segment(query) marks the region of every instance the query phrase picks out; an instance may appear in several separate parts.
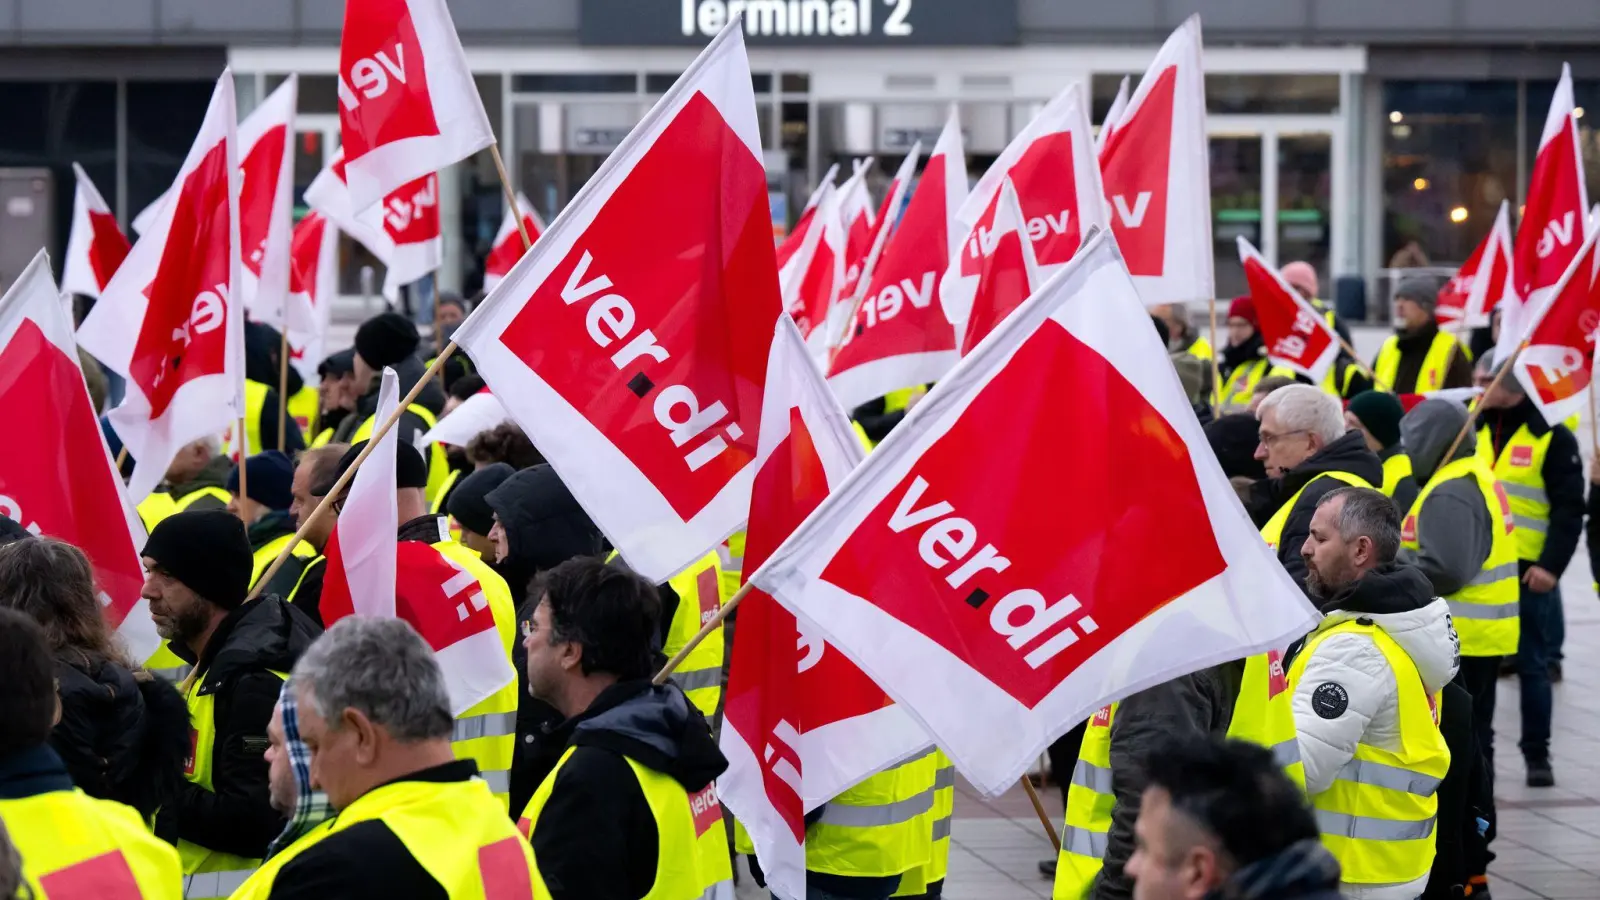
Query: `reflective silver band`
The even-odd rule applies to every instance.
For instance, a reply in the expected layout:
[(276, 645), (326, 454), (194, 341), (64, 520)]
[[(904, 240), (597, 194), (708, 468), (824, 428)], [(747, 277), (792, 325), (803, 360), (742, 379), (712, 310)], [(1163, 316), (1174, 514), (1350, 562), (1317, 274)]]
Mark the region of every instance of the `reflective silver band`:
[(860, 806), (831, 801), (825, 805), (819, 823), (827, 825), (860, 828), (889, 826), (907, 822), (932, 810), (934, 791), (930, 788), (910, 798), (885, 804), (867, 805)]
[(1548, 532), (1548, 520), (1513, 514), (1513, 522), (1516, 529), (1524, 530), (1544, 534)]
[(1107, 848), (1109, 839), (1107, 832), (1098, 832), (1066, 825), (1061, 836), (1063, 851), (1075, 855), (1103, 859)]
[(252, 869), (199, 873), (184, 877), (184, 897), (188, 900), (213, 900), (213, 898), (227, 898), (239, 889), (256, 870)]
[(182, 666), (164, 669), (146, 669), (152, 674), (162, 678), (174, 684), (181, 682), (189, 675), (193, 668), (193, 665), (180, 665)]
[(488, 784), (493, 794), (509, 794), (510, 788), (510, 770), (487, 770), (479, 772), (477, 776)]
[(1419, 821), (1393, 820), (1362, 816), (1357, 816), (1318, 809), (1315, 812), (1321, 834), (1360, 840), (1383, 841), (1405, 841), (1430, 839), (1434, 832), (1435, 816)]
[(1480, 572), (1471, 579), (1468, 585), (1479, 586), (1497, 583), (1503, 580), (1516, 579), (1520, 576), (1519, 562), (1513, 561)]
[(1548, 495), (1545, 489), (1538, 487), (1516, 484), (1501, 479), (1500, 483), (1507, 495), (1521, 499), (1549, 506), (1549, 501)]
[(734, 886), (731, 880), (716, 883), (710, 887), (700, 896), (699, 900), (735, 900)]
[(491, 713), (459, 718), (455, 720), (451, 739), (453, 743), (487, 737), (501, 737), (515, 734), (516, 712)]
[(936, 841), (947, 839), (951, 836), (952, 822), (952, 816), (945, 816), (934, 821), (932, 829), (932, 839)]
[(954, 788), (956, 781), (956, 769), (952, 766), (946, 766), (937, 770), (934, 785), (935, 790), (950, 789)]
[(1113, 794), (1111, 770), (1107, 767), (1096, 766), (1079, 758), (1074, 768), (1071, 779), (1071, 783), (1085, 788), (1097, 794)]
[(1441, 779), (1395, 766), (1369, 760), (1353, 759), (1344, 765), (1336, 775), (1335, 780), (1379, 787), (1407, 793), (1426, 798), (1434, 795), (1438, 789)]
[(693, 691), (711, 688), (720, 688), (722, 683), (722, 672), (720, 666), (716, 668), (693, 670), (678, 669), (671, 675), (671, 679), (686, 693)]
[(1292, 765), (1301, 763), (1302, 759), (1297, 738), (1291, 738), (1275, 745), (1271, 748), (1275, 760), (1280, 767), (1287, 768)]
[(1447, 600), (1452, 617), (1456, 619), (1471, 620), (1500, 620), (1519, 617), (1519, 602), (1515, 601), (1501, 604), (1477, 604), (1454, 600)]

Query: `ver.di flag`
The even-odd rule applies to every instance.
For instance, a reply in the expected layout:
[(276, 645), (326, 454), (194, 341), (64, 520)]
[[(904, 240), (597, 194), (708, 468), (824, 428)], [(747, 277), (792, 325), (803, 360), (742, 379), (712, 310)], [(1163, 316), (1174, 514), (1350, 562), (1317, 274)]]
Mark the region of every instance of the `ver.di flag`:
[[(316, 383), (318, 368), (324, 357), (325, 344), (334, 300), (337, 295), (338, 229), (319, 211), (311, 210), (295, 227), (291, 235), (291, 273), (290, 282), (291, 302), (311, 310), (311, 327), (308, 331), (289, 331), (290, 361), (307, 384)], [(302, 422), (300, 426), (304, 432), (310, 424)]]
[(1267, 263), (1249, 241), (1239, 235), (1237, 242), (1239, 255), (1260, 324), (1260, 331), (1271, 364), (1289, 368), (1309, 378), (1313, 384), (1321, 384), (1341, 349), (1338, 338), (1326, 322), (1282, 277), (1278, 270)]
[(61, 306), (46, 254), (41, 250), (0, 300), (0, 388), (0, 407), (11, 422), (26, 423), (27, 437), (0, 443), (0, 512), (33, 534), (56, 538), (81, 548), (92, 565), (101, 613), (134, 659), (147, 659), (160, 644), (147, 604), (140, 595), (145, 580), (138, 553), (146, 537), (142, 524), (124, 489), (104, 438), (81, 371), (70, 322)]
[(1214, 298), (1214, 264), (1211, 234), (1211, 197), (1200, 15), (1188, 18), (1165, 42), (1116, 121), (1099, 154), (1105, 194), (1110, 204), (1111, 228), (1144, 302), (1151, 306)]
[(197, 137), (151, 230), (139, 239), (78, 331), (79, 345), (129, 382), (125, 398), (107, 417), (136, 463), (128, 485), (129, 496), (138, 503), (156, 487), (179, 449), (204, 436), (221, 433), (241, 416), (244, 378), (242, 312), (238, 297), (241, 263), (237, 197), (240, 192), (232, 71), (222, 72)]
[(1007, 316), (1024, 302), (1045, 279), (1035, 257), (1032, 241), (1027, 239), (1025, 217), (1013, 183), (1007, 178), (1001, 186), (998, 208), (986, 233), (983, 259), (978, 274), (977, 287), (966, 321), (952, 322), (962, 334), (960, 345), (962, 354), (970, 352)]
[(786, 278), (790, 260), (800, 248), (804, 241), (817, 206), (823, 195), (824, 188), (833, 188), (839, 165), (835, 163), (829, 167), (808, 199), (793, 229), (779, 244), (775, 255), (780, 269), (780, 279)]
[(827, 348), (828, 326), (833, 310), (839, 300), (846, 275), (847, 233), (841, 217), (841, 192), (825, 184), (823, 192), (804, 241), (780, 279), (782, 302), (817, 357), (823, 359)]
[[(903, 160), (887, 189), (871, 230), (867, 253), (859, 266), (848, 269), (842, 297), (851, 304), (852, 310), (860, 292), (871, 282), (872, 273), (897, 225), (898, 217), (921, 155), (922, 144), (918, 140)], [(842, 333), (837, 339), (843, 340)]]
[(340, 49), (338, 91), (342, 148), (348, 161), (346, 174), (353, 210), (360, 212), (383, 200), (398, 189), (445, 168), (493, 144), (494, 137), (445, 0), (346, 0)]
[(1509, 297), (1513, 303), (1517, 300), (1511, 292), (1511, 234), (1509, 224), (1509, 201), (1503, 200), (1490, 230), (1457, 272), (1438, 292), (1434, 316), (1442, 328), (1459, 334), (1469, 329), (1488, 327), (1491, 321), (1491, 311)]
[(63, 267), (62, 291), (98, 298), (130, 250), (130, 246), (108, 205), (80, 165), (74, 161), (75, 189), (72, 221)]
[[(516, 211), (508, 209), (504, 217), (485, 262), (483, 286), (485, 291), (492, 291), (521, 258), (526, 251), (516, 217)], [(516, 196), (517, 209), (522, 213), (522, 223), (530, 242), (536, 242), (546, 227), (527, 198), (519, 192)]]
[[(806, 898), (805, 814), (866, 778), (928, 747), (927, 734), (855, 665), (800, 624), (792, 614), (756, 588), (739, 607), (738, 640), (733, 642), (720, 743), (730, 767), (718, 780), (718, 794), (750, 835), (769, 887), (778, 897)], [(753, 571), (864, 457), (861, 445), (793, 324), (781, 321), (772, 349), (745, 553), (747, 571)]]
[(1547, 422), (1559, 422), (1587, 407), (1595, 354), (1595, 341), (1600, 332), (1600, 292), (1597, 288), (1596, 233), (1591, 232), (1585, 239), (1551, 294), (1546, 297), (1542, 309), (1535, 311), (1523, 340), (1525, 346), (1514, 356), (1513, 373)]
[(993, 796), (1011, 787), (1051, 741), (1111, 701), (1197, 669), (1286, 645), (1312, 628), (1319, 616), (1264, 545), (1212, 453), (1110, 235), (1101, 232), (937, 385), (876, 450), (773, 554), (751, 580), (806, 622), (914, 715), (982, 793)]
[(438, 180), (435, 174), (425, 175), (390, 192), (381, 203), (359, 211), (353, 205), (346, 181), (348, 171), (342, 147), (306, 189), (305, 196), (308, 205), (324, 214), (340, 229), (361, 243), (385, 265), (384, 296), (392, 301), (398, 299), (401, 287), (428, 276), (441, 265), (443, 252), (442, 228), (438, 206)]
[(536, 245), (458, 330), (455, 340), (633, 570), (660, 584), (716, 546), (746, 520), (769, 350), (781, 309), (758, 121), (742, 34), (737, 20), (724, 29), (613, 153)]
[(845, 279), (840, 292), (840, 299), (854, 297), (853, 288), (860, 276), (881, 222), (873, 207), (865, 179), (876, 164), (876, 159), (870, 157), (857, 162), (853, 175), (840, 189), (840, 219), (845, 232)]

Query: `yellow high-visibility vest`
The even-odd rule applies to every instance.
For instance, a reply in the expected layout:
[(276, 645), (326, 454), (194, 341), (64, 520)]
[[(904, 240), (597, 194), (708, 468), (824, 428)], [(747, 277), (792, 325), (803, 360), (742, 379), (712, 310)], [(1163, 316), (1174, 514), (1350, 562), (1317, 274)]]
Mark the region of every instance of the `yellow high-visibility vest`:
[[(506, 814), (510, 811), (510, 772), (514, 759), (516, 735), (516, 715), (520, 696), (518, 678), (513, 678), (509, 683), (456, 718), (452, 738), (452, 748), (457, 759), (471, 759), (477, 763), (480, 776), (489, 786)], [(477, 553), (454, 541), (441, 541), (432, 545), (442, 554), (475, 577), (489, 603), (499, 638), (510, 661), (517, 638), (516, 610), (507, 583)]]
[[(1458, 354), (1470, 363), (1471, 353), (1453, 336), (1440, 330), (1432, 340), (1416, 379), (1416, 383), (1408, 393), (1429, 393), (1443, 389), (1452, 356)], [(1395, 384), (1401, 357), (1398, 335), (1390, 335), (1382, 346), (1373, 367), (1377, 382), (1376, 389), (1400, 393)]]
[(1406, 453), (1396, 453), (1383, 461), (1383, 469), (1384, 477), (1381, 489), (1384, 494), (1392, 499), (1400, 483), (1406, 478), (1412, 476), (1413, 472), (1411, 460)]
[(135, 809), (115, 802), (92, 798), (75, 788), (12, 799), (0, 799), (0, 819), (22, 859), (22, 872), (29, 894), (38, 900), (111, 897), (150, 900), (180, 900), (183, 885), (182, 870), (176, 849), (151, 834)]
[(1550, 503), (1544, 482), (1543, 469), (1548, 453), (1552, 434), (1550, 430), (1536, 438), (1524, 423), (1507, 441), (1496, 459), (1488, 426), (1481, 428), (1478, 435), (1477, 455), (1492, 471), (1507, 496), (1514, 525), (1513, 537), (1519, 559), (1536, 562), (1540, 559), (1549, 531)]
[(1224, 408), (1229, 407), (1247, 407), (1258, 383), (1267, 375), (1292, 377), (1294, 373), (1289, 369), (1279, 366), (1272, 366), (1267, 359), (1263, 357), (1241, 364), (1233, 369), (1218, 390), (1214, 390), (1213, 399), (1214, 405)]
[[(249, 588), (253, 591), (259, 581), (284, 548), (293, 540), (293, 534), (285, 534), (268, 542), (252, 552), (252, 571)], [(318, 556), (317, 551), (307, 541), (301, 541), (295, 545), (290, 558), (274, 577), (274, 582), (281, 585), (280, 578), (286, 578), (283, 571), (288, 568), (293, 573), (296, 585), (305, 568), (306, 561)], [(298, 571), (289, 568), (298, 565)]]
[(1330, 471), (1318, 474), (1309, 481), (1275, 512), (1261, 530), (1262, 537), (1271, 548), (1277, 548), (1289, 515), (1305, 490), (1318, 481), (1324, 478), (1331, 478), (1350, 486), (1361, 487), (1372, 487), (1369, 483), (1358, 476), (1343, 471)]
[(174, 499), (170, 493), (163, 491), (152, 493), (137, 505), (137, 511), (148, 533), (161, 521), (170, 516), (188, 510), (203, 501), (207, 501), (205, 508), (225, 508), (232, 501), (232, 495), (222, 487), (208, 486), (188, 493), (178, 499)]
[(869, 778), (827, 802), (818, 819), (806, 828), (806, 869), (811, 872), (854, 877), (883, 877), (905, 873), (928, 864), (932, 848), (932, 824), (937, 766), (933, 749), (924, 754)]
[[(679, 652), (728, 599), (717, 553), (709, 552), (668, 582), (679, 598), (662, 650), (669, 659)], [(671, 676), (698, 710), (708, 718), (715, 714), (722, 696), (722, 676), (726, 650), (724, 629), (718, 628), (710, 633), (683, 661)]]
[(950, 851), (956, 776), (954, 764), (943, 751), (935, 749), (934, 805), (931, 820), (932, 841), (928, 862), (903, 874), (898, 888), (893, 896), (919, 896), (928, 892), (929, 886), (944, 881), (947, 876)]
[[(426, 495), (430, 504), (441, 495), (443, 488), (451, 470), (443, 446), (435, 441), (425, 448), (417, 448), (424, 456), (428, 472)], [(369, 439), (376, 428), (375, 416), (370, 416), (360, 424), (350, 438), (351, 445)], [(437, 419), (430, 410), (419, 404), (411, 404), (406, 410), (422, 420), (429, 431), (437, 425)]]

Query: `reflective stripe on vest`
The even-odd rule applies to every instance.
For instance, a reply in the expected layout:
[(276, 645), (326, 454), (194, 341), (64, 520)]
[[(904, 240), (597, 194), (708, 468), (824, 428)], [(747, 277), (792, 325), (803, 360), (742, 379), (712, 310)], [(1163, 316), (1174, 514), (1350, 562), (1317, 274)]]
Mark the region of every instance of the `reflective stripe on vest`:
[(174, 653), (166, 640), (162, 640), (153, 654), (143, 662), (143, 666), (149, 673), (160, 676), (175, 685), (183, 681), (193, 669), (193, 665), (185, 661)]
[(1256, 385), (1267, 373), (1270, 364), (1264, 359), (1257, 359), (1236, 366), (1228, 375), (1218, 390), (1214, 392), (1214, 404), (1220, 407), (1234, 407), (1247, 406)]
[(1406, 453), (1396, 453), (1383, 461), (1383, 468), (1384, 478), (1381, 491), (1392, 499), (1400, 483), (1406, 478), (1412, 476), (1413, 472), (1411, 460)]
[(932, 824), (937, 766), (936, 754), (931, 751), (871, 777), (826, 802), (818, 820), (806, 827), (806, 870), (847, 877), (883, 877), (902, 874), (928, 864), (932, 849)]
[(1478, 432), (1477, 456), (1490, 468), (1506, 494), (1512, 515), (1517, 556), (1520, 560), (1535, 561), (1540, 559), (1547, 537), (1550, 509), (1543, 471), (1554, 431), (1548, 431), (1536, 438), (1524, 423), (1507, 439), (1496, 458), (1489, 427), (1484, 425)]
[[(415, 447), (424, 456), (428, 475), (425, 494), (430, 505), (438, 497), (451, 470), (443, 446), (437, 442)], [(405, 410), (423, 421), (425, 428), (417, 434), (418, 438), (437, 425), (437, 417), (426, 407), (413, 403)], [(369, 439), (376, 428), (375, 416), (368, 418), (360, 424), (348, 441), (353, 444)]]
[[(454, 721), (452, 739), (452, 749), (457, 759), (470, 759), (478, 764), (480, 778), (487, 782), (507, 813), (510, 808), (510, 774), (515, 754), (515, 719), (520, 697), (517, 678), (512, 678), (505, 686), (468, 709)], [(503, 578), (492, 570), (477, 553), (453, 541), (442, 541), (432, 545), (442, 554), (476, 578), (490, 606), (497, 632), (509, 663), (517, 635), (516, 611), (509, 589)]]
[(492, 713), (460, 717), (454, 721), (451, 742), (457, 742), (486, 737), (496, 737), (515, 733), (516, 721), (516, 713)]
[[(683, 649), (726, 600), (721, 569), (716, 552), (708, 552), (683, 572), (669, 580), (668, 584), (677, 594), (678, 602), (662, 651), (670, 658)], [(721, 700), (725, 644), (724, 629), (718, 628), (710, 633), (684, 660), (671, 676), (698, 710), (707, 717), (714, 715)]]
[(1382, 346), (1373, 367), (1377, 380), (1376, 389), (1397, 393), (1427, 393), (1442, 390), (1451, 362), (1451, 357), (1458, 353), (1465, 359), (1470, 361), (1471, 355), (1455, 337), (1441, 330), (1435, 334), (1418, 372), (1415, 385), (1403, 392), (1395, 383), (1401, 358), (1398, 335), (1390, 335)]
[(1341, 882), (1358, 885), (1406, 884), (1427, 878), (1435, 855), (1434, 829), (1438, 808), (1437, 788), (1450, 767), (1450, 754), (1436, 722), (1436, 698), (1429, 698), (1413, 659), (1382, 628), (1366, 620), (1345, 620), (1312, 632), (1291, 668), (1288, 681), (1296, 686), (1303, 678), (1309, 661), (1323, 642), (1340, 633), (1368, 636), (1389, 665), (1396, 685), (1398, 737), (1388, 741), (1395, 749), (1385, 749), (1362, 740), (1326, 789), (1311, 797), (1324, 845), (1341, 862)]
[(1474, 479), (1486, 506), (1492, 526), (1491, 549), (1478, 574), (1457, 592), (1446, 597), (1460, 641), (1460, 653), (1464, 656), (1501, 656), (1516, 652), (1520, 629), (1518, 607), (1519, 589), (1517, 555), (1509, 504), (1487, 464), (1480, 458), (1474, 456), (1453, 461), (1440, 467), (1421, 491), (1412, 509), (1404, 518), (1401, 537), (1404, 548), (1417, 552), (1426, 537), (1420, 533), (1420, 514), (1431, 494), (1441, 483), (1464, 478)]
[[(1330, 478), (1349, 486), (1362, 487), (1372, 487), (1369, 483), (1358, 476), (1343, 471), (1327, 471), (1315, 476), (1281, 506), (1261, 529), (1261, 535), (1268, 545), (1276, 550), (1284, 528), (1291, 513), (1302, 494), (1312, 485), (1325, 478)], [(1300, 548), (1289, 548), (1297, 553)]]
[(1068, 789), (1061, 846), (1052, 893), (1053, 900), (1079, 900), (1086, 896), (1101, 868), (1115, 803), (1110, 776), (1110, 733), (1116, 710), (1116, 703), (1099, 709), (1088, 721)]
[(934, 800), (931, 827), (931, 845), (928, 862), (904, 873), (893, 897), (919, 897), (926, 894), (930, 885), (944, 881), (948, 873), (956, 779), (956, 771), (952, 762), (942, 751), (936, 749), (934, 755), (935, 772), (934, 783)]
[(1276, 761), (1296, 784), (1305, 787), (1305, 776), (1299, 746), (1288, 679), (1278, 650), (1248, 657), (1227, 734), (1228, 738), (1248, 741), (1271, 750)]
[(24, 863), (22, 895), (48, 900), (55, 898), (84, 898), (88, 900), (171, 900), (176, 897), (182, 873), (178, 855), (172, 846), (152, 835), (135, 810), (118, 803), (89, 797), (80, 790), (74, 788), (0, 800), (0, 819)]

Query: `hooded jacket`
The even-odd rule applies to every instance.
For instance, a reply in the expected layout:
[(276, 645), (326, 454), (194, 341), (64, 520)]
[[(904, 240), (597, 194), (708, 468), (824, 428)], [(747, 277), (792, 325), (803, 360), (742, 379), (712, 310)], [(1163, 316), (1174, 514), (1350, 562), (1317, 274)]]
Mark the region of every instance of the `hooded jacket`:
[[(1374, 641), (1367, 634), (1341, 633), (1323, 640), (1309, 657), (1299, 680), (1294, 684), (1293, 709), (1308, 796), (1313, 797), (1327, 790), (1361, 744), (1397, 751), (1402, 748), (1397, 674)], [(1435, 597), (1428, 580), (1416, 567), (1390, 564), (1372, 570), (1318, 605), (1324, 615), (1312, 636), (1350, 620), (1368, 620), (1382, 629), (1411, 657), (1427, 693), (1436, 695), (1454, 676), (1459, 664), (1459, 643), (1445, 601)], [(1350, 900), (1408, 900), (1420, 894), (1427, 882), (1426, 876), (1412, 883), (1383, 886), (1341, 884), (1341, 889)], [(1345, 709), (1331, 719), (1312, 701), (1317, 689), (1330, 683), (1342, 687), (1348, 701)]]
[(182, 697), (165, 680), (136, 675), (113, 660), (90, 660), (79, 653), (57, 656), (56, 673), (62, 714), (49, 741), (77, 786), (91, 796), (123, 803), (137, 809), (142, 817), (149, 817), (181, 788), (184, 762), (188, 751), (189, 715)]
[[(1415, 532), (1425, 540), (1416, 551), (1401, 549), (1400, 561), (1416, 565), (1431, 582), (1434, 594), (1443, 598), (1457, 593), (1480, 572), (1492, 549), (1494, 521), (1475, 480), (1464, 476), (1438, 485), (1420, 507), (1402, 512), (1402, 516), (1416, 515)], [(1442, 458), (1466, 422), (1467, 412), (1461, 404), (1440, 397), (1424, 401), (1401, 419), (1401, 442), (1413, 464), (1413, 474), (1419, 489), (1425, 488), (1446, 461)], [(1449, 461), (1468, 458), (1476, 453), (1476, 434), (1467, 432)]]
[[(351, 443), (351, 438), (364, 422), (376, 414), (381, 379), (375, 378), (369, 391), (357, 400), (353, 412), (341, 419), (332, 439), (334, 443)], [(414, 354), (392, 367), (396, 373), (399, 396), (405, 397), (427, 371), (420, 360)], [(402, 411), (397, 427), (400, 440), (420, 447), (420, 437), (430, 429), (426, 422), (412, 411)], [(437, 418), (442, 413), (445, 395), (436, 380), (429, 380), (413, 403), (427, 409)]]
[(575, 750), (554, 776), (551, 792), (529, 838), (541, 873), (553, 900), (635, 900), (648, 894), (656, 876), (659, 837), (654, 817), (627, 759), (673, 778), (691, 795), (708, 785), (729, 766), (704, 719), (675, 685), (654, 686), (642, 679), (617, 683), (601, 693), (586, 711), (561, 724), (556, 732), (566, 738), (538, 762), (537, 779), (543, 782), (568, 746)]
[(1495, 459), (1499, 459), (1510, 440), (1524, 424), (1536, 439), (1549, 433), (1550, 439), (1541, 474), (1550, 505), (1548, 530), (1544, 547), (1538, 560), (1523, 560), (1523, 571), (1535, 564), (1560, 578), (1575, 552), (1583, 530), (1584, 506), (1583, 498), (1585, 475), (1577, 440), (1564, 425), (1549, 426), (1530, 398), (1525, 397), (1520, 403), (1510, 408), (1482, 410), (1480, 417), (1480, 433), (1487, 430)]
[[(281, 377), (279, 358), (281, 337), (278, 331), (261, 323), (247, 322), (245, 328), (245, 378), (268, 388), (259, 415), (259, 432), (262, 448), (252, 448), (253, 452), (278, 446), (279, 397), (278, 387)], [(291, 454), (305, 448), (305, 439), (293, 417), (286, 417), (284, 450)], [(287, 390), (291, 397), (300, 391), (305, 383), (294, 366), (290, 365), (287, 370)]]
[(308, 618), (277, 597), (261, 597), (230, 612), (218, 626), (197, 661), (188, 647), (175, 642), (170, 648), (186, 662), (194, 663), (201, 695), (214, 695), (214, 732), (211, 792), (189, 781), (182, 784), (175, 801), (163, 807), (157, 819), (157, 835), (174, 842), (177, 837), (213, 850), (254, 858), (262, 857), (271, 839), (283, 828), (283, 818), (269, 806), (268, 767), (263, 757), (267, 744), (267, 728), (284, 681), (273, 672), (288, 672), (321, 631)]
[(1263, 527), (1281, 507), (1302, 490), (1284, 525), (1277, 547), (1279, 561), (1301, 589), (1305, 588), (1306, 569), (1301, 553), (1318, 503), (1327, 493), (1347, 485), (1335, 479), (1317, 477), (1328, 472), (1345, 472), (1364, 479), (1369, 485), (1381, 486), (1383, 479), (1382, 462), (1366, 445), (1363, 435), (1356, 430), (1344, 434), (1280, 477), (1265, 479), (1252, 486), (1249, 500), (1246, 505), (1256, 526)]
[(1234, 872), (1224, 883), (1207, 894), (1205, 900), (1341, 900), (1338, 883), (1340, 868), (1337, 860), (1316, 839), (1307, 839), (1292, 844), (1275, 855), (1261, 859)]

